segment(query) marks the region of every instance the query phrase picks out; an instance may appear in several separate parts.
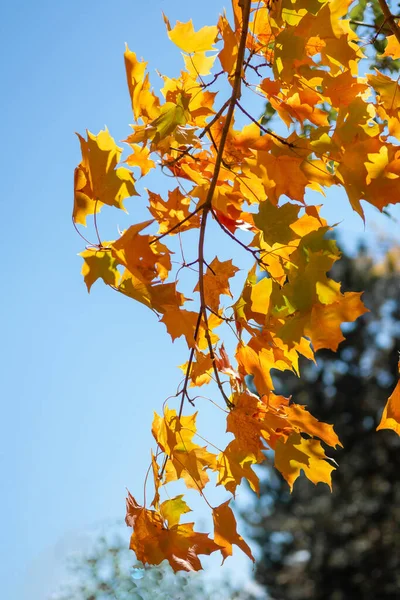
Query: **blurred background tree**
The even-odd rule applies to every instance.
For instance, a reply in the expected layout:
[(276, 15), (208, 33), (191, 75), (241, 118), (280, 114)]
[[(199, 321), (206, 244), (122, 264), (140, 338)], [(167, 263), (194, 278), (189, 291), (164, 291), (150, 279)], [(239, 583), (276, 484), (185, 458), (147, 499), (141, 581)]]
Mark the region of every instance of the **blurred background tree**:
[(342, 342), (337, 353), (323, 350), (317, 353), (318, 364), (303, 365), (303, 378), (277, 376), (278, 392), (308, 406), (314, 416), (325, 422), (333, 423), (344, 448), (333, 454), (340, 466), (333, 474), (333, 492), (321, 483), (316, 487), (304, 477), (298, 479), (291, 494), (285, 481), (271, 465), (260, 469), (263, 482), (260, 498), (243, 515), (259, 548), (256, 577), (274, 600), (378, 600), (400, 598), (400, 438), (391, 431), (375, 431), (387, 399), (397, 380), (400, 343), (400, 253), (397, 248), (388, 253), (384, 262), (377, 267), (365, 250), (361, 248), (354, 260), (345, 256), (336, 265), (335, 278), (341, 281), (344, 290), (366, 290), (363, 299), (371, 311), (346, 328), (346, 341)]
[(175, 574), (166, 560), (158, 566), (145, 566), (135, 559), (134, 553), (128, 548), (130, 538), (122, 533), (124, 526), (106, 527), (103, 532), (96, 534), (89, 550), (76, 553), (70, 556), (68, 561), (66, 582), (47, 600), (242, 600), (260, 600), (267, 597), (262, 588), (255, 585), (246, 585), (243, 591), (235, 589), (228, 579), (229, 572), (222, 570), (219, 578), (211, 578), (205, 572), (187, 573), (181, 571)]

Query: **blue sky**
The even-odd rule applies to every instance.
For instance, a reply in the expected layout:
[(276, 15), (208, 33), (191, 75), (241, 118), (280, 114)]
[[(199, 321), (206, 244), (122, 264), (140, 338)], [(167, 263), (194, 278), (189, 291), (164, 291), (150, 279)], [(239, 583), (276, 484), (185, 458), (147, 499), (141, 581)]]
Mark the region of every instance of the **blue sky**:
[[(101, 0), (59, 2), (19, 0), (3, 6), (1, 28), (3, 125), (2, 163), (2, 238), (4, 251), (2, 309), (2, 389), (3, 405), (0, 458), (3, 487), (0, 500), (3, 519), (1, 575), (3, 597), (8, 600), (42, 600), (51, 582), (58, 558), (63, 553), (61, 540), (72, 540), (89, 525), (124, 514), (125, 485), (140, 496), (152, 441), (150, 430), (153, 409), (160, 409), (164, 398), (175, 391), (180, 376), (175, 366), (187, 360), (182, 342), (172, 344), (164, 329), (149, 310), (98, 284), (89, 296), (80, 275), (81, 261), (77, 255), (84, 247), (71, 224), (73, 170), (79, 159), (79, 145), (73, 131), (83, 132), (87, 128), (95, 133), (106, 124), (117, 141), (125, 138), (132, 120), (123, 64), (124, 43), (148, 60), (152, 74), (155, 69), (172, 76), (181, 68), (181, 58), (167, 38), (160, 11), (166, 12), (171, 21), (193, 19), (197, 27), (214, 23), (224, 4), (210, 0), (180, 2), (176, 0), (116, 0), (112, 3)], [(348, 207), (336, 190), (327, 197), (325, 215), (331, 222), (345, 219), (339, 230), (350, 248), (364, 228), (360, 219)], [(366, 216), (370, 227), (396, 232), (396, 225), (371, 208)], [(111, 210), (104, 217), (104, 227), (126, 226), (130, 221)], [(144, 214), (138, 199), (127, 202), (131, 220), (136, 223)], [(25, 592), (19, 587), (26, 577)]]

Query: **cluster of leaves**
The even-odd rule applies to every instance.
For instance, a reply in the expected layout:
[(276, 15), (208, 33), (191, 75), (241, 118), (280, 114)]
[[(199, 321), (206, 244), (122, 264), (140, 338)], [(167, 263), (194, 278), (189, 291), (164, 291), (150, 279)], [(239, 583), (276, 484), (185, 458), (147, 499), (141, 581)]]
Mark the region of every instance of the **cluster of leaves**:
[(340, 466), (333, 475), (333, 493), (326, 495), (322, 486), (316, 489), (302, 477), (290, 495), (283, 479), (269, 467), (262, 469), (261, 495), (243, 515), (259, 548), (260, 556), (256, 569), (256, 577), (274, 600), (343, 600), (354, 597), (368, 600), (397, 598), (400, 585), (400, 540), (399, 536), (400, 498), (400, 438), (389, 431), (377, 435), (375, 429), (379, 421), (385, 399), (397, 376), (398, 350), (400, 346), (400, 300), (398, 292), (400, 284), (399, 247), (391, 251), (383, 264), (379, 265), (363, 249), (355, 259), (342, 258), (335, 271), (346, 289), (365, 289), (365, 302), (370, 311), (348, 327), (346, 338), (335, 354), (327, 349), (320, 352), (317, 365), (308, 363), (303, 370), (303, 377), (299, 379), (287, 373), (281, 376), (279, 385), (282, 392), (304, 400), (320, 419), (333, 420), (344, 446), (337, 455)]
[[(200, 570), (199, 555), (220, 551), (224, 561), (235, 544), (253, 560), (250, 549), (238, 532), (229, 500), (212, 508), (203, 492), (211, 472), (231, 496), (244, 478), (257, 493), (259, 485), (253, 466), (265, 461), (265, 449), (273, 449), (275, 465), (291, 487), (302, 471), (313, 483), (324, 482), (330, 486), (334, 463), (325, 453), (323, 443), (333, 448), (341, 445), (331, 425), (318, 422), (305, 407), (276, 393), (271, 371), (291, 371), (299, 375), (299, 356), (313, 361), (315, 351), (325, 348), (335, 351), (342, 340), (341, 323), (353, 321), (366, 311), (358, 292), (342, 292), (340, 284), (326, 275), (340, 256), (336, 244), (325, 236), (331, 229), (320, 214), (320, 207), (306, 203), (306, 189), (321, 192), (332, 185), (343, 186), (354, 210), (364, 219), (361, 199), (382, 210), (400, 197), (400, 153), (394, 141), (400, 138), (400, 89), (397, 81), (380, 72), (359, 76), (363, 47), (346, 18), (351, 0), (278, 0), (232, 0), (233, 20), (222, 14), (217, 24), (195, 31), (191, 21), (173, 26), (164, 18), (169, 39), (182, 51), (185, 68), (177, 78), (164, 77), (160, 96), (152, 90), (145, 63), (127, 48), (125, 62), (134, 119), (133, 132), (125, 140), (131, 152), (120, 167), (121, 152), (107, 130), (81, 138), (82, 159), (75, 176), (74, 224), (84, 224), (92, 214), (97, 241), (83, 252), (83, 274), (88, 290), (99, 277), (112, 288), (154, 310), (173, 340), (183, 337), (189, 349), (183, 380), (176, 394), (178, 405), (154, 416), (152, 431), (157, 446), (151, 462), (155, 491), (150, 507), (142, 506), (129, 493), (126, 523), (134, 528), (130, 545), (142, 563), (159, 564), (167, 558), (174, 570)], [(151, 220), (131, 225), (115, 242), (101, 241), (96, 217), (103, 204), (124, 210), (123, 199), (136, 195), (134, 169), (143, 177), (156, 167), (156, 161), (175, 181), (166, 197), (147, 190)], [(219, 408), (232, 438), (224, 449), (209, 442), (196, 431), (196, 413), (184, 414), (185, 407), (196, 403), (188, 390), (214, 381), (225, 405)], [(232, 297), (230, 283), (239, 271), (231, 260), (221, 261), (206, 244), (207, 227), (211, 221), (252, 260), (240, 294), (228, 308), (220, 297)], [(194, 523), (181, 523), (181, 517), (190, 510), (182, 495), (160, 502), (161, 487), (177, 479), (199, 492), (213, 510), (214, 538), (194, 530)], [(270, 103), (289, 132), (286, 136), (270, 131), (246, 109), (241, 98), (251, 93)], [(189, 301), (177, 286), (188, 268), (197, 270), (196, 297), (199, 309), (189, 310)], [(197, 257), (189, 263), (184, 259), (185, 233), (198, 230)], [(382, 426), (398, 427), (397, 391), (389, 402)], [(178, 235), (183, 259), (178, 271), (173, 267), (171, 242)], [(223, 345), (223, 330), (234, 332), (236, 343), (233, 360)], [(215, 84), (220, 89), (224, 77), (229, 98), (218, 105)], [(396, 53), (400, 34), (394, 18), (385, 17), (393, 32)], [(246, 124), (239, 130), (234, 128), (241, 118)], [(222, 70), (211, 71), (217, 59)], [(145, 233), (157, 225), (158, 231)]]
[[(371, 38), (370, 42), (373, 48), (373, 65), (380, 70), (387, 70), (392, 73), (400, 71), (400, 57), (398, 54), (396, 40), (388, 23), (387, 15), (384, 15), (379, 0), (360, 0), (354, 4), (349, 14), (351, 27), (361, 36), (368, 36)], [(397, 4), (397, 13), (399, 13), (400, 4)]]

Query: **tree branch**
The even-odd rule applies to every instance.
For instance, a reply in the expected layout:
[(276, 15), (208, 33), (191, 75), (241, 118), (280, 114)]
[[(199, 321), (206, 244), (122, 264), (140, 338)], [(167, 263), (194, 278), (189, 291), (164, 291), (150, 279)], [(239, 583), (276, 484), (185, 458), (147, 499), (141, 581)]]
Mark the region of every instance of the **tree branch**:
[(400, 45), (400, 29), (395, 19), (399, 18), (392, 14), (390, 9), (386, 1), (387, 0), (378, 0), (381, 9), (387, 23)]
[[(203, 212), (201, 222), (198, 249), (200, 306), (194, 342), (197, 343), (201, 319), (204, 321), (205, 334), (213, 367), (216, 382), (227, 406), (231, 408), (232, 404), (223, 389), (216, 364), (214, 351), (209, 330), (207, 314), (207, 305), (205, 297), (204, 278), (204, 244), (208, 214), (212, 209), (212, 200), (218, 180), (223, 158), (224, 150), (237, 102), (241, 95), (242, 72), (244, 61), (250, 13), (251, 0), (242, 0), (240, 4), (242, 11), (242, 28), (231, 96), (219, 112), (222, 113), (228, 105), (227, 113), (220, 139), (213, 174), (205, 201), (201, 206)], [(186, 372), (179, 414), (181, 416), (194, 354), (194, 348), (190, 354), (188, 366)], [(217, 114), (207, 127), (209, 129), (216, 118)]]

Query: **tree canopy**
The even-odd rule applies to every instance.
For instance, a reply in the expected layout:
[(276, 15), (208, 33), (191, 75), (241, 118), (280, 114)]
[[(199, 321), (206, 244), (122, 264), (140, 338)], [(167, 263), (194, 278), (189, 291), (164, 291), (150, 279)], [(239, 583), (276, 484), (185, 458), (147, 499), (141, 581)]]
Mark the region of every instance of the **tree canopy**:
[[(291, 371), (300, 377), (300, 357), (313, 361), (319, 349), (337, 350), (344, 337), (340, 326), (366, 313), (360, 291), (342, 291), (341, 284), (328, 274), (341, 255), (334, 241), (326, 236), (331, 227), (321, 215), (320, 207), (309, 200), (309, 191), (320, 192), (335, 185), (344, 189), (353, 209), (364, 220), (363, 200), (382, 211), (400, 198), (400, 158), (399, 83), (383, 71), (400, 56), (400, 29), (385, 0), (379, 0), (381, 23), (369, 21), (377, 36), (390, 29), (382, 72), (373, 68), (369, 53), (376, 40), (358, 37), (351, 0), (233, 0), (231, 15), (223, 13), (216, 24), (196, 29), (192, 22), (171, 24), (165, 15), (166, 37), (182, 52), (183, 68), (175, 79), (161, 74), (162, 89), (155, 93), (146, 64), (127, 46), (124, 57), (134, 122), (125, 142), (129, 152), (121, 165), (121, 151), (107, 129), (79, 137), (83, 157), (75, 172), (74, 227), (90, 223), (93, 229), (82, 256), (84, 262), (82, 272), (89, 292), (97, 280), (152, 309), (173, 340), (183, 337), (189, 349), (178, 391), (157, 408), (151, 429), (156, 443), (149, 467), (155, 488), (149, 505), (128, 494), (126, 523), (133, 528), (131, 546), (140, 561), (156, 565), (167, 559), (174, 570), (200, 570), (200, 556), (220, 551), (224, 562), (235, 544), (254, 561), (248, 545), (238, 532), (229, 501), (244, 478), (256, 493), (260, 483), (252, 467), (265, 461), (265, 448), (274, 451), (274, 465), (292, 489), (301, 472), (314, 484), (321, 482), (331, 487), (331, 474), (335, 469), (334, 450), (343, 445), (332, 425), (317, 420), (297, 398), (290, 399), (277, 392), (274, 372)], [(162, 193), (148, 189), (142, 194), (151, 218), (131, 225), (114, 241), (104, 241), (100, 235), (99, 212), (105, 205), (124, 210), (126, 198), (138, 195), (137, 184), (156, 168), (169, 175)], [(214, 537), (195, 531), (194, 524), (180, 521), (191, 510), (182, 495), (164, 499), (164, 486), (177, 480), (198, 491), (213, 513)], [(211, 383), (216, 418), (226, 419), (227, 440), (211, 440), (197, 428), (197, 389)], [(400, 430), (399, 386), (389, 400), (380, 426)], [(231, 260), (220, 259), (221, 239), (228, 241), (249, 260), (246, 274)], [(273, 131), (251, 108), (253, 96), (261, 104), (273, 107), (278, 122)], [(210, 477), (228, 493), (223, 503), (214, 507), (208, 498)]]

